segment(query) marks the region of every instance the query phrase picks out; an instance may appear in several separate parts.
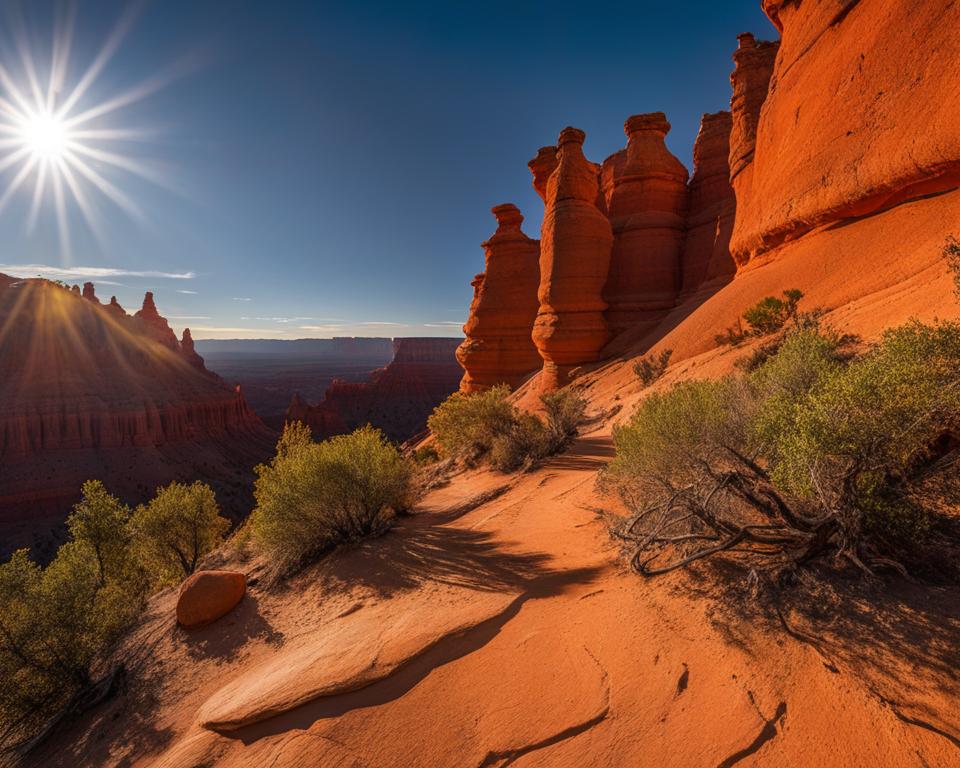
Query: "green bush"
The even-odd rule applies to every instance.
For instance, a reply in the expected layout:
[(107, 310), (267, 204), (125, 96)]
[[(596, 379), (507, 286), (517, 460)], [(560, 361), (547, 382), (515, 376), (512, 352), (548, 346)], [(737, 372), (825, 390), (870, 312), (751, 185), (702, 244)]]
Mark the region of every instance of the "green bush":
[(937, 447), (960, 419), (960, 324), (925, 325), (915, 322), (887, 332), (873, 349), (853, 361), (843, 349), (846, 338), (807, 324), (788, 331), (777, 351), (748, 375), (732, 375), (718, 381), (687, 381), (643, 400), (628, 424), (614, 431), (616, 457), (603, 475), (604, 483), (618, 491), (635, 513), (622, 534), (637, 544), (633, 564), (643, 574), (661, 573), (725, 550), (740, 551), (754, 559), (798, 563), (833, 553), (867, 570), (919, 545), (927, 531), (934, 504), (917, 487), (932, 472), (951, 472), (952, 461), (937, 465)]
[(28, 738), (75, 696), (91, 687), (94, 663), (112, 649), (143, 608), (147, 583), (131, 555), (127, 525), (128, 510), (95, 480), (83, 485), (83, 497), (67, 521), (71, 540), (59, 548), (53, 561), (43, 569), (30, 559), (27, 550), (18, 550), (0, 569), (0, 749)]
[(428, 419), (428, 426), (446, 455), (469, 460), (476, 460), (490, 451), (496, 438), (507, 434), (512, 430), (516, 419), (515, 409), (508, 401), (509, 387), (500, 385), (480, 393), (465, 394), (460, 392), (454, 393), (436, 408)]
[(544, 412), (544, 418), (520, 411), (508, 401), (509, 389), (505, 386), (498, 386), (484, 392), (471, 394), (455, 393), (435, 409), (427, 423), (445, 454), (472, 462), (486, 457), (495, 470), (507, 472), (532, 465), (536, 461), (563, 450), (576, 435), (578, 426), (583, 420), (586, 402), (569, 387), (541, 396)]
[(941, 250), (942, 255), (945, 260), (953, 278), (955, 297), (960, 301), (960, 242), (955, 236), (951, 235), (946, 238), (944, 245)]
[(390, 526), (396, 513), (408, 509), (413, 500), (413, 466), (378, 430), (368, 426), (320, 443), (313, 442), (308, 428), (300, 424), (288, 424), (278, 444), (277, 454), (269, 464), (258, 466), (255, 493), (257, 505), (251, 516), (251, 527), (255, 543), (271, 558), (278, 573), (288, 573), (338, 544), (380, 534)]
[(798, 319), (798, 305), (804, 294), (798, 289), (788, 289), (783, 292), (783, 298), (772, 296), (765, 297), (745, 311), (742, 316), (747, 325), (746, 330), (738, 318), (736, 326), (730, 328), (714, 337), (718, 345), (737, 345), (750, 336), (759, 337), (776, 333), (785, 327), (787, 323)]
[(644, 387), (648, 387), (662, 377), (668, 368), (670, 359), (672, 355), (672, 349), (666, 349), (661, 351), (658, 355), (650, 354), (643, 357), (634, 364), (633, 371), (640, 380)]
[(229, 521), (220, 515), (214, 492), (208, 485), (198, 481), (190, 485), (174, 482), (158, 490), (154, 498), (134, 511), (131, 520), (131, 528), (140, 556), (150, 572), (161, 582), (176, 582), (195, 572), (201, 558), (221, 544), (230, 525)]

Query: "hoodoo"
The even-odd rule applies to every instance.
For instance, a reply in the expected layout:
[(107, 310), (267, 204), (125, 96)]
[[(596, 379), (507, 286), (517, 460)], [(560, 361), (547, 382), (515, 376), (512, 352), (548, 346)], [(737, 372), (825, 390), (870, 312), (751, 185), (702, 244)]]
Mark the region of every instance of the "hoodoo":
[(457, 358), (465, 372), (460, 389), (466, 393), (481, 391), (503, 382), (515, 389), (526, 376), (539, 367), (541, 359), (531, 337), (532, 328), (539, 308), (537, 293), (539, 282), (539, 242), (522, 233), (521, 226), (524, 217), (514, 204), (502, 204), (491, 209), (498, 222), (497, 231), (483, 245), (485, 252), (485, 272), (477, 276), (473, 282), (475, 293), (467, 323), (463, 327), (466, 339), (457, 350)]
[(713, 284), (731, 278), (735, 271), (735, 265), (730, 254), (729, 245), (736, 209), (736, 202), (729, 178), (729, 154), (732, 119), (730, 112), (721, 112), (703, 115), (693, 152), (694, 172), (689, 187), (689, 206), (686, 223), (686, 232), (681, 261), (681, 295), (689, 295), (705, 284)]
[(597, 360), (610, 335), (602, 312), (608, 307), (601, 294), (608, 275), (613, 234), (609, 220), (598, 208), (599, 184), (597, 167), (586, 159), (582, 150), (585, 132), (570, 126), (561, 131), (558, 142), (558, 166), (548, 180), (545, 213), (542, 228), (540, 260), (539, 310), (533, 330), (533, 339), (544, 361), (541, 385), (546, 390), (565, 385), (569, 369), (580, 364)]
[(528, 166), (533, 176), (533, 187), (545, 203), (547, 198), (547, 182), (556, 168), (558, 163), (556, 146), (546, 146), (539, 149), (536, 156), (528, 162)]
[[(731, 99), (732, 124), (729, 141), (730, 145), (729, 162), (730, 181), (736, 196), (738, 212), (734, 226), (734, 239), (746, 213), (746, 201), (752, 196), (753, 166), (761, 109), (766, 99), (780, 42), (756, 41), (753, 34), (744, 33), (738, 36), (739, 45), (734, 55), (735, 68), (730, 78), (733, 91)], [(747, 257), (734, 253), (738, 265), (745, 263)]]
[(624, 128), (628, 141), (624, 166), (619, 175), (615, 172), (608, 213), (614, 237), (608, 280), (602, 296), (609, 305), (605, 318), (615, 334), (644, 321), (656, 320), (674, 305), (679, 288), (679, 260), (682, 246), (687, 195), (687, 169), (665, 146), (664, 140), (671, 127), (663, 112), (631, 116), (625, 123)]
[(142, 333), (154, 340), (174, 351), (178, 350), (179, 346), (176, 336), (165, 318), (159, 314), (154, 301), (153, 293), (148, 290), (145, 295), (142, 307), (134, 316)]

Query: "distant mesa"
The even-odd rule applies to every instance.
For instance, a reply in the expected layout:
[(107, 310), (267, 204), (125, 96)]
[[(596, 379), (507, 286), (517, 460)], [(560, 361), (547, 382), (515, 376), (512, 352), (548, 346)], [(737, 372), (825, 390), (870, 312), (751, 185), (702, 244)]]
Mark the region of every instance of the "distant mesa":
[(276, 440), (235, 389), (206, 369), (188, 332), (180, 343), (147, 292), (142, 309), (131, 319), (113, 298), (108, 305), (97, 301), (92, 283), (76, 291), (42, 279), (20, 281), (0, 275), (0, 370), (14, 373), (0, 377), (0, 539), (4, 553), (18, 545), (52, 541), (86, 479), (102, 479), (111, 491), (132, 503), (150, 497), (158, 485), (175, 480), (205, 479), (216, 488), (221, 505), (233, 515), (248, 511), (253, 466), (268, 456)]

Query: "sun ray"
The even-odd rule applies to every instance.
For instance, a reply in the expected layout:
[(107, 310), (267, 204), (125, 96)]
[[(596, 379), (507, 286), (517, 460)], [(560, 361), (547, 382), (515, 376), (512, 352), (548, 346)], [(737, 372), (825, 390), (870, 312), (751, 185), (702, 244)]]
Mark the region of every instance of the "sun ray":
[(74, 200), (79, 208), (87, 226), (94, 235), (98, 243), (103, 245), (104, 239), (100, 218), (87, 198), (85, 192), (79, 183), (70, 167), (64, 158), (57, 158), (56, 162), (59, 171), (63, 176), (67, 186)]
[(28, 233), (32, 233), (35, 229), (43, 196), (48, 169), (49, 164), (46, 162), (41, 162), (37, 176), (33, 198), (27, 221), (27, 229)]
[(134, 218), (142, 220), (143, 214), (133, 201), (114, 185), (93, 169), (81, 159), (68, 152), (63, 155), (63, 159), (68, 163), (81, 175), (85, 177), (103, 194)]
[(52, 179), (53, 183), (55, 203), (61, 253), (61, 258), (65, 264), (69, 264), (71, 259), (70, 241), (69, 232), (69, 222), (66, 211), (65, 198), (63, 190), (63, 185), (62, 176), (58, 174), (54, 174)]
[(35, 157), (31, 157), (14, 178), (8, 187), (0, 198), (0, 213), (5, 208), (9, 201), (15, 193), (24, 182), (34, 167), (40, 161)]

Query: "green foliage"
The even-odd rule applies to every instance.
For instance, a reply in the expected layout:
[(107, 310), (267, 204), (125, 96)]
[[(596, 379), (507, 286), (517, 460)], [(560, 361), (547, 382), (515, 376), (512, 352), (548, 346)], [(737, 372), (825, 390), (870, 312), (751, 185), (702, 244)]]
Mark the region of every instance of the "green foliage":
[(541, 395), (546, 421), (547, 440), (547, 454), (557, 453), (566, 447), (577, 435), (579, 426), (584, 420), (586, 408), (586, 401), (576, 392), (568, 387), (552, 392)]
[(715, 339), (718, 345), (737, 345), (750, 336), (758, 337), (769, 335), (781, 330), (791, 321), (795, 321), (798, 316), (798, 305), (804, 294), (798, 289), (789, 289), (784, 291), (781, 298), (770, 296), (765, 297), (745, 311), (742, 316), (747, 325), (745, 330), (739, 319), (736, 326), (728, 329), (722, 334), (717, 335)]
[(428, 426), (445, 454), (455, 457), (476, 460), (490, 451), (496, 438), (508, 434), (513, 428), (516, 418), (514, 407), (507, 401), (510, 391), (506, 385), (499, 385), (483, 392), (469, 394), (455, 392), (436, 408), (428, 419)]
[(220, 515), (214, 492), (208, 485), (198, 481), (190, 485), (174, 482), (158, 490), (154, 498), (145, 505), (141, 505), (135, 510), (131, 519), (131, 530), (142, 560), (160, 582), (176, 582), (194, 572), (201, 558), (222, 543), (224, 535), (229, 528), (229, 521)]
[[(626, 537), (639, 542), (635, 565), (645, 573), (663, 572), (724, 549), (747, 549), (765, 557), (779, 552), (802, 560), (832, 550), (865, 568), (921, 541), (929, 526), (931, 500), (916, 490), (932, 471), (950, 471), (951, 462), (935, 466), (936, 447), (960, 418), (960, 325), (954, 323), (924, 324), (914, 322), (886, 332), (877, 346), (852, 361), (843, 346), (850, 340), (808, 322), (789, 329), (774, 353), (747, 375), (732, 375), (718, 381), (688, 381), (643, 399), (629, 423), (614, 431), (616, 456), (602, 477), (638, 512)], [(664, 552), (673, 552), (673, 564), (663, 567)]]
[(449, 455), (471, 461), (487, 458), (494, 469), (507, 472), (532, 465), (536, 461), (563, 450), (576, 435), (586, 407), (585, 401), (571, 389), (566, 388), (541, 396), (545, 419), (517, 410), (508, 400), (510, 390), (505, 386), (498, 386), (484, 392), (471, 394), (455, 393), (435, 409), (427, 423), (441, 448)]
[(652, 354), (645, 356), (636, 362), (633, 367), (634, 372), (640, 380), (644, 387), (648, 387), (662, 377), (667, 370), (672, 353), (672, 349), (666, 349), (661, 351), (658, 355)]
[(413, 499), (413, 466), (378, 430), (368, 426), (320, 443), (312, 442), (309, 429), (300, 424), (288, 424), (278, 444), (277, 454), (269, 464), (258, 466), (255, 493), (257, 504), (250, 521), (255, 543), (270, 556), (278, 573), (288, 573), (337, 544), (380, 534), (390, 526), (396, 513), (408, 509)]
[(441, 458), (436, 448), (432, 445), (418, 447), (413, 453), (413, 458), (416, 463), (422, 465), (426, 465), (435, 463)]
[(952, 276), (954, 284), (954, 292), (957, 299), (960, 300), (960, 242), (955, 236), (951, 235), (946, 238), (944, 245), (941, 250), (941, 253), (946, 262)]
[(28, 737), (75, 695), (89, 687), (94, 662), (109, 651), (142, 610), (147, 584), (130, 551), (130, 537), (126, 527), (129, 510), (107, 493), (102, 484), (91, 480), (83, 485), (83, 497), (68, 519), (71, 540), (60, 547), (53, 561), (45, 569), (30, 560), (27, 550), (18, 550), (0, 570), (0, 744)]

